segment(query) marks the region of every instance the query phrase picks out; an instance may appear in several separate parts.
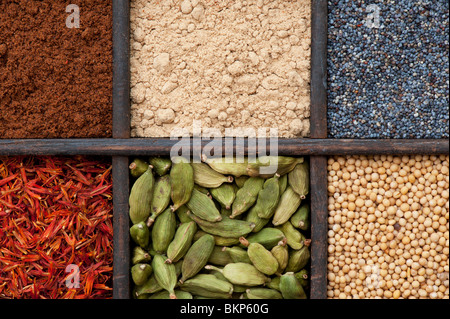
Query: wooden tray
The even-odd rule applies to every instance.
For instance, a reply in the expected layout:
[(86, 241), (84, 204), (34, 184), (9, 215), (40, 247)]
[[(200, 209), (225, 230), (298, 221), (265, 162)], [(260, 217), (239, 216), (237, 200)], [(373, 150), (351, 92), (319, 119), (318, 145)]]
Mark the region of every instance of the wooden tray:
[[(156, 155), (169, 156), (171, 147), (178, 142), (167, 138), (130, 138), (130, 18), (129, 0), (113, 0), (113, 137), (109, 139), (28, 139), (0, 140), (0, 155), (14, 156), (19, 155), (92, 155), (111, 156), (113, 169), (114, 240), (113, 299), (131, 299), (130, 270), (130, 250), (128, 200), (130, 183), (128, 165), (131, 157)], [(389, 139), (376, 140), (370, 139), (327, 139), (327, 27), (328, 5), (326, 0), (312, 0), (311, 43), (311, 138), (293, 139), (279, 139), (279, 155), (292, 156), (309, 156), (310, 161), (311, 197), (311, 284), (310, 299), (327, 299), (327, 219), (328, 215), (327, 206), (328, 199), (327, 190), (327, 156), (337, 155), (414, 154), (447, 154), (449, 150), (449, 140), (411, 140)], [(245, 146), (243, 151), (248, 152), (249, 148)]]

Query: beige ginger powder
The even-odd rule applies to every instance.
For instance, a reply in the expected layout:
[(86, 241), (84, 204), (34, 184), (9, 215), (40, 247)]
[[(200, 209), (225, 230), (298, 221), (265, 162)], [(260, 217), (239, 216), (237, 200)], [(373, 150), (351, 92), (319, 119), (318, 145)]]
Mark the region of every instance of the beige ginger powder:
[(226, 129), (235, 129), (232, 135), (243, 136), (248, 135), (244, 130), (237, 134), (237, 128), (257, 130), (261, 128), (277, 128), (279, 138), (308, 137), (310, 130), (309, 120), (310, 112), (310, 23), (311, 5), (310, 0), (249, 0), (245, 1), (213, 0), (131, 0), (131, 132), (133, 137), (169, 137), (174, 129), (186, 128), (192, 135), (193, 120), (200, 121), (202, 128), (214, 128), (220, 130), (221, 136), (230, 135)]

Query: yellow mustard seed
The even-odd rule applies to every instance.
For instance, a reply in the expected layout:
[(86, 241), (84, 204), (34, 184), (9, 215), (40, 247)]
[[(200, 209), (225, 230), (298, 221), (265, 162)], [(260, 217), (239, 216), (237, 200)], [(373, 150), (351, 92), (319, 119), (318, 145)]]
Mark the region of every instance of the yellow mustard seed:
[[(329, 245), (329, 269), (338, 277), (336, 285), (328, 284), (328, 296), (354, 298), (441, 298), (448, 297), (448, 260), (449, 180), (448, 171), (449, 159), (448, 155), (436, 156), (417, 155), (413, 156), (349, 156), (333, 157), (328, 160), (329, 181), (329, 230), (336, 230), (327, 234), (335, 240), (333, 246)], [(375, 283), (373, 276), (377, 276), (378, 286), (369, 289), (366, 285)], [(441, 280), (438, 275), (447, 272), (447, 279)]]

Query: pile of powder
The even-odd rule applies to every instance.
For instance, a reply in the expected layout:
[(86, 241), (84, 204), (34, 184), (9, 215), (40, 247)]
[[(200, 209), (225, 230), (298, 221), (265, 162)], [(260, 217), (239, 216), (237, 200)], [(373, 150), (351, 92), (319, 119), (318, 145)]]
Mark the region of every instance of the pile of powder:
[[(185, 128), (192, 134), (193, 120), (201, 121), (202, 128), (219, 128), (221, 135), (248, 136), (243, 128), (256, 131), (260, 128), (277, 128), (279, 138), (308, 137), (310, 130), (310, 47), (311, 41), (310, 20), (311, 6), (309, 0), (290, 1), (276, 0), (250, 0), (244, 1), (216, 0), (162, 0), (157, 3), (144, 0), (131, 0), (131, 133), (133, 137), (169, 137), (173, 130)], [(231, 135), (226, 129), (235, 130)]]
[[(107, 138), (112, 136), (112, 1), (96, 0), (87, 1), (21, 0), (1, 0), (0, 8), (0, 139), (35, 138)], [(71, 23), (74, 12), (67, 9), (69, 4), (79, 6), (80, 28), (67, 28), (66, 19)]]

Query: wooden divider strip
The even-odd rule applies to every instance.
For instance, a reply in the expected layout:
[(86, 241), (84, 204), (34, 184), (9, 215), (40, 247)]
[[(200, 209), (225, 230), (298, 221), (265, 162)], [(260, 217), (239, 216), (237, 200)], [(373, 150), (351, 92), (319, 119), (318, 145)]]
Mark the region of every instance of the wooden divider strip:
[[(128, 159), (127, 154), (122, 156), (113, 156), (112, 160), (113, 188), (113, 248), (114, 259), (113, 262), (113, 299), (130, 299), (130, 241), (129, 230), (130, 224), (128, 211), (129, 178)], [(130, 23), (130, 13), (129, 0), (113, 0), (113, 139), (126, 139), (130, 138), (130, 60), (129, 51)], [(92, 144), (92, 139), (84, 142), (87, 146)]]

